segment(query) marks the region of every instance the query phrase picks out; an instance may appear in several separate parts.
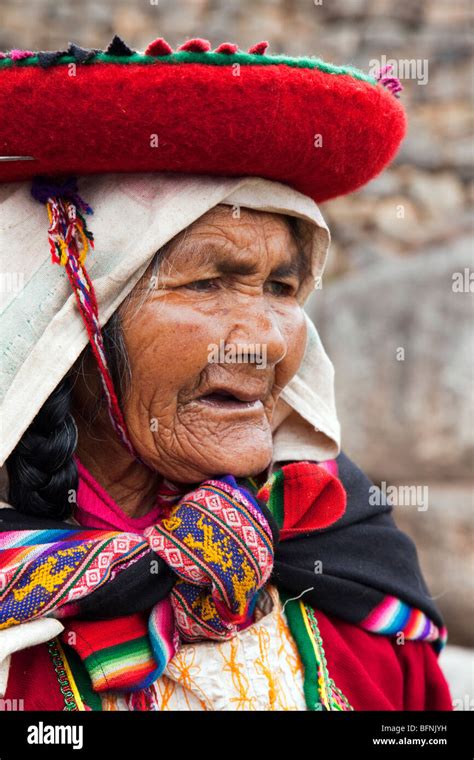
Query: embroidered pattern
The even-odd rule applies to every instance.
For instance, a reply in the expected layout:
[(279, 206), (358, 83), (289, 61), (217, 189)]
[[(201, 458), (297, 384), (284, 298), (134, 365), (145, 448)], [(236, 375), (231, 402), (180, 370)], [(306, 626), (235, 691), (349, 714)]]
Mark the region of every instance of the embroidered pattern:
[[(306, 709), (303, 687), (303, 670), (296, 646), (289, 630), (282, 610), (278, 592), (275, 586), (267, 584), (260, 593), (256, 610), (256, 622), (230, 640), (183, 644), (177, 653), (168, 664), (164, 673), (150, 688), (154, 693), (155, 703), (152, 709), (160, 711), (301, 711)], [(132, 705), (126, 694), (107, 692), (101, 696), (103, 710), (120, 710), (141, 709), (137, 703)], [(263, 608), (264, 616), (260, 617)]]
[(79, 693), (62, 648), (57, 638), (48, 642), (48, 652), (51, 658), (60, 690), (64, 700), (64, 711), (83, 711), (85, 708)]
[(318, 667), (318, 687), (321, 704), (328, 710), (350, 711), (353, 710), (347, 699), (339, 688), (335, 684), (334, 680), (329, 675), (326, 656), (324, 651), (322, 639), (314, 612), (312, 608), (300, 602), (300, 605), (308, 632), (313, 645)]
[(196, 641), (203, 638), (230, 638), (244, 625), (248, 625), (252, 602), (257, 592), (269, 578), (273, 565), (273, 549), (270, 529), (259, 510), (245, 494), (224, 479), (206, 481), (202, 486), (175, 506), (167, 517), (144, 533), (154, 551), (165, 560), (179, 577), (171, 593), (177, 628), (186, 641)]
[(111, 531), (53, 530), (49, 531), (24, 531), (0, 533), (0, 549), (2, 557), (2, 565), (0, 569), (0, 630), (54, 612), (58, 618), (63, 614), (71, 614), (80, 600), (103, 585), (119, 571), (149, 552), (148, 544), (139, 536), (124, 533), (120, 534)]

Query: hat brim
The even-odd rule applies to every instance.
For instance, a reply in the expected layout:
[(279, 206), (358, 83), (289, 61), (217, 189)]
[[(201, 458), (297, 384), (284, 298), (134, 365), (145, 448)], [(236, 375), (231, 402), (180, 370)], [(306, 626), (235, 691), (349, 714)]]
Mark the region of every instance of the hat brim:
[(19, 61), (0, 59), (0, 98), (3, 116), (0, 131), (0, 155), (6, 157), (31, 157), (0, 161), (0, 181), (24, 180), (39, 174), (90, 174), (116, 172), (173, 172), (230, 176), (257, 176), (285, 183), (319, 202), (351, 192), (374, 178), (393, 158), (406, 131), (406, 116), (398, 99), (375, 80), (350, 67), (340, 68), (315, 60), (243, 54), (177, 52), (161, 58), (138, 53), (121, 57), (100, 53), (78, 65), (71, 56), (60, 56), (52, 67), (42, 68), (36, 55)]

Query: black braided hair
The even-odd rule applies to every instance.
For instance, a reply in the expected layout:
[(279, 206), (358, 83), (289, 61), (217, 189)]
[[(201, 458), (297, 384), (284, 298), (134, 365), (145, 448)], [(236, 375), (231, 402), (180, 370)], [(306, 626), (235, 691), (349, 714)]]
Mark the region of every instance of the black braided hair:
[(55, 519), (64, 519), (70, 515), (77, 491), (78, 481), (77, 467), (72, 457), (77, 444), (77, 429), (71, 413), (71, 384), (67, 375), (59, 384), (44, 404), (6, 461), (9, 483), (8, 499), (10, 504), (21, 513)]
[[(90, 352), (90, 346), (86, 346), (76, 364), (53, 391), (6, 461), (9, 483), (8, 502), (22, 514), (64, 520), (72, 513), (78, 486), (78, 472), (73, 457), (77, 444), (77, 430), (72, 413), (72, 391), (77, 375), (83, 372), (83, 361)], [(129, 369), (119, 314), (115, 312), (103, 329), (104, 347), (112, 377), (119, 399), (127, 387)], [(105, 403), (104, 393), (100, 386), (96, 405), (92, 412), (91, 423)]]

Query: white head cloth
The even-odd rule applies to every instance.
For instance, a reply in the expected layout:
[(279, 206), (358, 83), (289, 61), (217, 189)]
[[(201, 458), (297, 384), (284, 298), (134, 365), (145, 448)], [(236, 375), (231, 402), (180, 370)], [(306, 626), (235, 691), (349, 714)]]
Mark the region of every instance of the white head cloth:
[[(297, 217), (310, 230), (312, 274), (303, 284), (298, 297), (302, 304), (314, 289), (322, 274), (331, 236), (317, 206), (311, 199), (282, 184), (257, 178), (221, 178), (201, 176), (162, 174), (111, 174), (79, 178), (79, 193), (95, 212), (86, 219), (95, 239), (95, 249), (89, 252), (85, 264), (96, 290), (101, 326), (105, 324), (143, 274), (156, 251), (177, 234), (218, 203), (282, 213)], [(88, 343), (88, 336), (76, 305), (64, 268), (51, 262), (47, 233), (48, 222), (46, 208), (30, 196), (30, 182), (0, 184), (0, 243), (2, 279), (0, 313), (0, 426), (0, 466), (5, 461), (41, 407)], [(313, 324), (307, 316), (308, 336), (305, 355), (299, 371), (282, 392), (277, 408), (279, 421), (274, 431), (274, 454), (270, 472), (277, 462), (292, 459), (324, 460), (335, 457), (339, 450), (339, 427), (334, 402), (333, 369)]]

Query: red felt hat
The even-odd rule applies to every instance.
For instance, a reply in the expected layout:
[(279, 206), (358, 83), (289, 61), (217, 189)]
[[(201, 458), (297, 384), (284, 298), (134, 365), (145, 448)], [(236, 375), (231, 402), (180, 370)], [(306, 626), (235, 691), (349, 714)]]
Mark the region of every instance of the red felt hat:
[(226, 42), (212, 52), (207, 40), (190, 40), (175, 51), (162, 39), (153, 41), (144, 53), (134, 52), (116, 37), (106, 51), (87, 50), (71, 44), (67, 50), (38, 53), (16, 50), (0, 54), (0, 181), (24, 180), (37, 175), (163, 171), (232, 176), (253, 175), (286, 183), (319, 202), (353, 191), (375, 177), (393, 158), (406, 131), (406, 116), (397, 98), (399, 82), (382, 71), (377, 80), (350, 66), (336, 66), (316, 59), (266, 55), (267, 43), (258, 43), (246, 53), (238, 50), (237, 46)]

